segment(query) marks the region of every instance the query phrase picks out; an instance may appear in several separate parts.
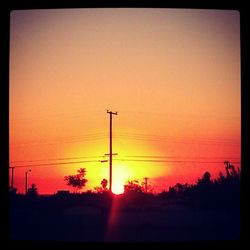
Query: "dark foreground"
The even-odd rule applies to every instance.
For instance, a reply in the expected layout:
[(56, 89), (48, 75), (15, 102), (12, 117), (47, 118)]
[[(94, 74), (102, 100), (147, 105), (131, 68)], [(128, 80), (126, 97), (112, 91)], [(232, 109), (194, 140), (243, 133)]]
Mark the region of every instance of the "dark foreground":
[(235, 206), (224, 208), (202, 207), (198, 204), (189, 205), (170, 202), (158, 197), (148, 197), (141, 199), (137, 197), (106, 197), (103, 195), (95, 195), (83, 196), (77, 195), (74, 197), (42, 197), (34, 199), (28, 199), (24, 197), (16, 197), (11, 202), (11, 230), (10, 235), (12, 240), (66, 241), (87, 242), (157, 242), (217, 240), (238, 240), (240, 237), (240, 215), (239, 208)]

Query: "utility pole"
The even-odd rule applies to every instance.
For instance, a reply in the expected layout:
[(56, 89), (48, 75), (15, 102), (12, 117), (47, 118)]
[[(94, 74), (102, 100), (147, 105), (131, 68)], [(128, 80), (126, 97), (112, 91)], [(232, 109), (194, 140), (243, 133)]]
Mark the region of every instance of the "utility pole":
[(29, 170), (25, 172), (25, 194), (27, 194), (28, 188), (28, 173), (32, 171), (29, 169)]
[(150, 178), (146, 177), (144, 178), (145, 182), (145, 191), (147, 194), (148, 184), (148, 179)]
[(107, 114), (108, 112), (110, 116), (110, 146), (109, 161), (110, 166), (109, 177), (109, 191), (112, 192), (112, 115), (117, 115), (117, 112), (114, 112), (107, 110)]
[(14, 185), (14, 168), (16, 167), (9, 167), (12, 171), (11, 184), (11, 188), (13, 191)]

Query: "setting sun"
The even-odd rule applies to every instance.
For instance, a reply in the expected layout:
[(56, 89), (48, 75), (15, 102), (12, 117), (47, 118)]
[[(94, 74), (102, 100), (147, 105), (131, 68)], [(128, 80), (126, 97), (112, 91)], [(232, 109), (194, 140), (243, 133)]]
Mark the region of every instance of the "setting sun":
[(117, 195), (120, 194), (124, 193), (124, 183), (116, 181), (115, 181), (112, 186), (112, 192)]
[(124, 191), (124, 186), (126, 182), (132, 178), (133, 178), (132, 172), (130, 167), (123, 164), (114, 164), (113, 172), (113, 176), (112, 191), (115, 194), (122, 194)]

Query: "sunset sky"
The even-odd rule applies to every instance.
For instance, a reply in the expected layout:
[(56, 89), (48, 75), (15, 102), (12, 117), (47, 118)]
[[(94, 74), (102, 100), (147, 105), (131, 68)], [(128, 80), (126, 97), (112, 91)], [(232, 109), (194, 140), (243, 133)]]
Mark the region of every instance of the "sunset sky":
[(113, 152), (118, 153), (113, 159), (113, 185), (116, 189), (128, 180), (138, 179), (141, 183), (144, 177), (149, 177), (149, 182), (157, 192), (177, 183), (194, 183), (207, 169), (215, 179), (220, 171), (224, 172), (224, 160), (230, 160), (235, 166), (240, 167), (241, 138), (240, 75), (240, 36), (239, 13), (235, 11), (159, 9), (107, 9), (89, 9), (41, 10), (28, 10), (12, 11), (11, 16), (10, 49), (10, 165), (15, 167), (14, 185), (20, 193), (24, 192), (25, 171), (32, 169), (28, 176), (29, 185), (36, 183), (39, 193), (44, 194), (54, 193), (58, 190), (71, 190), (64, 181), (64, 176), (75, 173), (81, 167), (86, 168), (88, 182), (85, 191), (99, 185), (103, 178), (108, 179), (109, 163), (100, 162), (109, 151), (109, 116), (106, 109), (117, 111), (118, 115), (113, 117)]

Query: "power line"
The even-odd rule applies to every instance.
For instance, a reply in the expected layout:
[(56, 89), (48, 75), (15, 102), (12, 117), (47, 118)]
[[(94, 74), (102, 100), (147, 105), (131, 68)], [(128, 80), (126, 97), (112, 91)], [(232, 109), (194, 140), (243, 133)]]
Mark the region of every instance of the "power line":
[[(200, 157), (172, 156), (162, 156), (144, 155), (124, 155), (122, 159), (126, 161), (132, 160), (130, 159), (132, 158), (136, 158), (137, 161), (139, 157), (140, 158), (143, 158), (139, 160), (143, 160), (144, 157), (146, 159), (144, 160), (151, 159), (184, 159), (224, 159), (222, 160), (229, 159), (239, 159), (240, 161), (240, 157)], [(82, 156), (78, 157), (73, 157), (55, 158), (42, 159), (30, 160), (11, 161), (10, 164), (21, 163), (37, 162), (46, 161), (60, 161), (69, 160), (82, 159), (101, 158), (106, 157), (104, 156)], [(110, 154), (106, 154), (104, 155), (108, 155)], [(114, 152), (113, 155), (115, 155)], [(130, 158), (128, 159), (125, 158)]]
[[(114, 135), (125, 136), (144, 137), (156, 137), (162, 139), (171, 139), (170, 137), (162, 135), (148, 134), (134, 133), (119, 132), (114, 134)], [(235, 140), (233, 139), (228, 139), (212, 138), (206, 138), (196, 137), (195, 139), (201, 140), (212, 141), (228, 142), (232, 142)], [(179, 137), (175, 138), (178, 139), (182, 140), (184, 138)], [(189, 138), (190, 140), (192, 139), (193, 141), (193, 138)], [(186, 139), (185, 137), (184, 139)]]
[(179, 158), (194, 159), (192, 158), (199, 159), (240, 159), (240, 157), (197, 157), (181, 156), (159, 156), (143, 155), (124, 155), (124, 157), (133, 158)]
[(33, 167), (48, 166), (61, 165), (74, 164), (85, 163), (96, 162), (100, 162), (97, 160), (91, 160), (87, 161), (79, 161), (67, 162), (51, 163), (37, 164), (21, 165), (17, 165), (13, 167), (18, 168), (22, 168), (26, 167), (24, 168)]
[[(115, 161), (130, 162), (145, 162), (158, 163), (162, 162), (171, 163), (191, 163), (210, 164), (220, 164), (225, 162), (223, 161), (194, 161), (176, 160), (162, 160), (138, 159), (114, 159)], [(47, 166), (64, 165), (74, 164), (85, 163), (91, 163), (95, 162), (98, 163), (101, 161), (97, 160), (90, 160), (88, 161), (76, 161), (60, 162), (56, 162), (40, 164), (34, 164), (20, 165), (16, 165), (12, 167), (15, 168), (22, 168), (41, 167)], [(236, 162), (230, 162), (233, 164), (239, 164), (242, 162), (238, 162), (234, 161)]]
[[(145, 159), (147, 160), (139, 159), (114, 159), (118, 161), (135, 162), (160, 162), (177, 163), (195, 163), (210, 164), (214, 164), (225, 163), (222, 161), (215, 161), (217, 162), (213, 161), (192, 161), (176, 160), (157, 160)], [(237, 164), (241, 163), (239, 162), (233, 162), (231, 163)]]
[[(117, 134), (127, 136), (127, 135), (138, 136), (155, 136), (165, 138), (168, 136), (151, 134), (136, 133), (124, 132), (119, 132), (119, 131), (115, 133), (115, 135)], [(196, 139), (203, 140), (214, 140), (227, 141), (231, 141), (234, 139), (229, 139), (213, 138), (208, 138), (200, 137), (196, 137)], [(183, 139), (180, 137), (178, 137), (178, 139)]]
[(107, 134), (105, 133), (101, 133), (93, 135), (94, 134), (92, 134), (80, 136), (64, 137), (52, 140), (48, 140), (44, 141), (43, 140), (35, 142), (31, 142), (16, 144), (10, 144), (10, 147), (17, 147), (28, 146), (32, 146), (51, 145), (60, 144), (71, 143), (75, 143), (87, 141), (93, 141), (105, 139), (107, 138)]
[(239, 121), (241, 117), (239, 116), (225, 115), (225, 113), (222, 117), (222, 115), (208, 114), (204, 114), (186, 113), (187, 114), (179, 113), (163, 112), (152, 112), (144, 111), (124, 110), (119, 110), (123, 113), (132, 114), (130, 113), (135, 113), (136, 115), (140, 114), (141, 115), (152, 115), (159, 116), (165, 118), (170, 116), (174, 117), (178, 117), (182, 116), (190, 118), (190, 116), (198, 117), (196, 116), (203, 117), (213, 117), (217, 119), (227, 119)]
[[(240, 146), (240, 143), (235, 142), (227, 140), (222, 141), (224, 140), (209, 139), (201, 141), (197, 141), (193, 140), (191, 141), (173, 140), (166, 137), (159, 137), (151, 135), (147, 136), (122, 135), (115, 135), (114, 138), (121, 138), (125, 137), (127, 139), (132, 140), (153, 141), (164, 141), (168, 143), (177, 143), (186, 144), (188, 145), (193, 144), (213, 146), (229, 146), (236, 147)], [(23, 147), (30, 146), (35, 147), (33, 146), (50, 145), (64, 144), (73, 143), (77, 143), (89, 141), (94, 141), (103, 140), (107, 138), (107, 134), (105, 132), (105, 135), (82, 137), (76, 138), (78, 137), (74, 137), (71, 139), (65, 139), (63, 138), (58, 140), (46, 141), (30, 142), (26, 143), (14, 144), (10, 144), (10, 148), (17, 147)]]
[[(93, 110), (91, 113), (87, 111), (83, 112), (85, 111), (66, 113), (60, 113), (44, 115), (40, 115), (30, 118), (32, 117), (27, 117), (23, 116), (18, 118), (10, 118), (10, 122), (12, 123), (16, 123), (22, 121), (30, 122), (31, 121), (35, 121), (57, 119), (61, 119), (65, 120), (65, 117), (70, 118), (80, 118), (82, 119), (84, 114), (85, 115), (88, 114), (88, 116), (93, 116), (97, 117), (97, 115), (102, 113), (102, 111), (100, 110)], [(87, 121), (87, 118), (86, 119)]]
[(83, 156), (81, 157), (72, 157), (56, 158), (41, 159), (31, 160), (24, 160), (16, 161), (12, 161), (11, 164), (15, 163), (28, 162), (33, 162), (48, 161), (55, 161), (59, 160), (57, 161), (67, 160), (82, 159), (96, 158), (100, 158), (103, 156)]
[(225, 141), (215, 140), (209, 140), (209, 138), (206, 142), (206, 140), (199, 141), (195, 140), (186, 141), (182, 140), (173, 140), (166, 137), (164, 137), (158, 136), (160, 137), (154, 136), (144, 136), (118, 135), (113, 136), (116, 138), (121, 138), (125, 137), (127, 139), (133, 140), (152, 141), (164, 141), (168, 143), (173, 143), (190, 144), (199, 144), (213, 146), (211, 145), (216, 146), (224, 145), (228, 144), (228, 146), (239, 146), (240, 144), (236, 142)]

